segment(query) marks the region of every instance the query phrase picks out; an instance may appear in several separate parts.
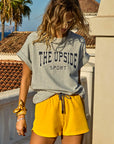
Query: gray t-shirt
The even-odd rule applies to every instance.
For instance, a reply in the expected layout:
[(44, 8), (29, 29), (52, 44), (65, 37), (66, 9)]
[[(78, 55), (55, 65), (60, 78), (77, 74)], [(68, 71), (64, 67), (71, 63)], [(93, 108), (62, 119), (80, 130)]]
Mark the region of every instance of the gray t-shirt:
[(32, 32), (27, 38), (24, 44), (21, 49), (17, 52), (17, 54), (28, 66), (32, 71), (32, 76), (31, 87), (38, 92), (34, 95), (33, 99), (33, 103), (35, 104), (44, 100), (45, 100), (56, 93), (62, 93), (70, 95), (73, 94), (78, 94), (82, 97), (84, 98), (85, 96), (85, 92), (83, 86), (80, 84), (78, 84), (78, 72), (82, 66), (86, 64), (89, 60), (89, 56), (86, 52), (85, 41), (83, 37), (74, 33), (70, 31), (69, 31), (67, 36), (62, 38), (54, 38), (53, 42), (51, 44), (51, 49), (47, 49), (47, 45), (42, 42), (38, 42), (33, 45), (33, 43), (32, 42), (38, 38), (37, 33), (38, 32)]

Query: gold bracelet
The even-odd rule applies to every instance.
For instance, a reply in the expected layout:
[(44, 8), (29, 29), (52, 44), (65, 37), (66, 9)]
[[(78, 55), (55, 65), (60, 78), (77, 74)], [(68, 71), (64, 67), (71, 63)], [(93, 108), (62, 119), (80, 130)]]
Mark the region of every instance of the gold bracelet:
[(20, 100), (17, 108), (13, 110), (13, 113), (16, 113), (16, 116), (23, 115), (21, 114), (25, 115), (27, 111), (27, 108), (26, 110), (25, 105), (23, 101), (21, 100)]
[(22, 110), (18, 112), (17, 111), (16, 116), (22, 115), (26, 115), (27, 110)]

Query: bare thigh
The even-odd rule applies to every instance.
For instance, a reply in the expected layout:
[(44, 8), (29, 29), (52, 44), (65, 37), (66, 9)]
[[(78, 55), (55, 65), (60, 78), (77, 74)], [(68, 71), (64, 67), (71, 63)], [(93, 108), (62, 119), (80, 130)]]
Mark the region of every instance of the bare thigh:
[(30, 144), (54, 144), (54, 143), (56, 139), (56, 137), (51, 137), (53, 138), (49, 137), (51, 138), (45, 137), (43, 137), (36, 134), (32, 131), (31, 137)]
[(62, 139), (62, 144), (82, 144), (83, 135), (82, 134), (80, 135), (67, 136), (63, 136)]

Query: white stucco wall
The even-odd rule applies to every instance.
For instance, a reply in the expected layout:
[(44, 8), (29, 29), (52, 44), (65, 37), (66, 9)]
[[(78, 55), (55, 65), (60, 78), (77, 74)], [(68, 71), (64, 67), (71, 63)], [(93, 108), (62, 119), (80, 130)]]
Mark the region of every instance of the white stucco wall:
[(92, 144), (114, 144), (114, 137), (113, 139), (114, 133), (114, 114), (113, 110), (114, 106), (114, 95), (113, 91), (114, 87), (114, 0), (101, 0), (100, 8), (99, 9), (98, 16), (90, 19), (89, 21), (91, 26), (91, 35), (95, 35), (96, 37), (96, 46), (95, 73), (95, 85), (94, 90), (95, 88), (94, 99), (94, 104), (93, 123), (93, 137)]

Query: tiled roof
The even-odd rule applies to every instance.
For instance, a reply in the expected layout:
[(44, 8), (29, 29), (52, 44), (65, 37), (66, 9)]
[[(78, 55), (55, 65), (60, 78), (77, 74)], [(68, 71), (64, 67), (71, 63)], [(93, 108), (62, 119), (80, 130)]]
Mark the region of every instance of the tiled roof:
[(22, 74), (22, 62), (20, 61), (16, 61), (12, 60), (14, 61), (8, 60), (0, 60), (0, 92), (2, 92), (8, 90), (19, 88), (20, 86)]
[(4, 53), (15, 53), (20, 50), (25, 41), (27, 37), (31, 32), (21, 32), (17, 31), (19, 32), (14, 32), (9, 35), (1, 41), (0, 42), (0, 54), (1, 52)]
[(95, 36), (89, 36), (89, 37), (85, 35), (85, 34), (80, 31), (77, 31), (76, 33), (84, 37), (84, 38), (86, 42), (86, 48), (93, 49), (94, 48), (95, 50)]
[(94, 0), (79, 0), (80, 6), (83, 12), (86, 13), (97, 13), (98, 12), (99, 4), (99, 3)]

